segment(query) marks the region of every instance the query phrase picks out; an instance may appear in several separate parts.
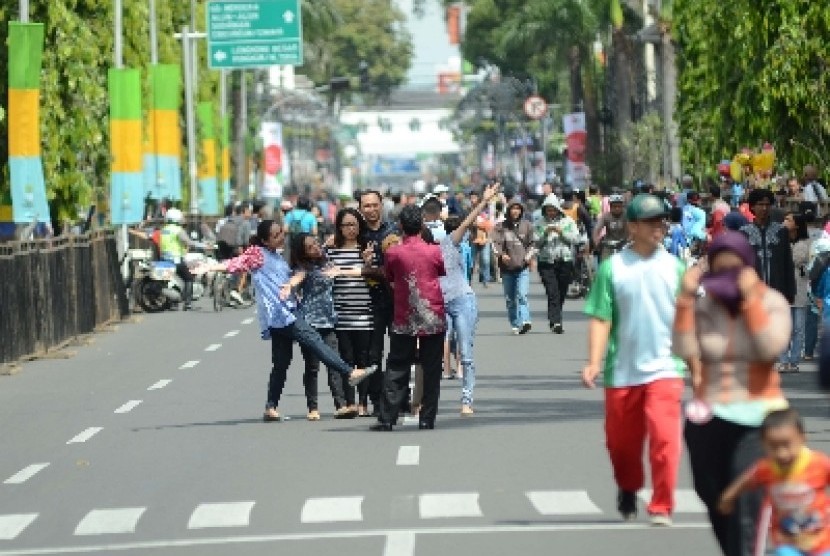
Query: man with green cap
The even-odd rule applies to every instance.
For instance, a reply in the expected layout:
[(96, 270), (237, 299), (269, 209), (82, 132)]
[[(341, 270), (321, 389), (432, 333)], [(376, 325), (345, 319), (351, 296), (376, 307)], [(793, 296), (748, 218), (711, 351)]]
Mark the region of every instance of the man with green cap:
[(632, 244), (602, 262), (586, 303), (585, 312), (589, 317), (589, 359), (581, 378), (586, 387), (595, 389), (595, 380), (602, 370), (604, 377), (606, 417), (605, 425), (606, 441), (618, 489), (617, 508), (625, 520), (633, 519), (637, 513), (636, 493), (644, 486), (643, 453), (647, 437), (652, 478), (653, 494), (647, 509), (653, 525), (670, 526), (681, 450), (681, 398), (683, 391), (684, 362), (672, 355), (672, 329), (675, 312), (675, 302), (684, 271), (683, 264), (662, 247), (665, 230), (666, 207), (659, 198), (650, 194), (638, 194), (626, 209), (627, 224)]

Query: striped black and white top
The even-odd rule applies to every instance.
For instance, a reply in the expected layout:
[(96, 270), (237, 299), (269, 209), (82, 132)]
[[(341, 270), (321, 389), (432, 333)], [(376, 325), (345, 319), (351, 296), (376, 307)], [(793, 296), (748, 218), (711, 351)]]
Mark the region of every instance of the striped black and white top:
[[(336, 330), (373, 330), (373, 319), (372, 302), (369, 287), (364, 278), (360, 277), (343, 277), (335, 278), (332, 290), (335, 310), (337, 317)], [(360, 249), (353, 249), (329, 247), (327, 251), (327, 256), (330, 263), (339, 267), (363, 267), (364, 263), (362, 258)]]

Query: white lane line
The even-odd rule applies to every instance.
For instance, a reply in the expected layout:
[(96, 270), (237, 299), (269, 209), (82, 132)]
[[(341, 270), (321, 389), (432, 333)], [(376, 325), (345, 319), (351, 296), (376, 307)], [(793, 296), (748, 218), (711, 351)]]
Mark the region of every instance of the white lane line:
[(27, 466), (4, 481), (4, 484), (22, 484), (50, 465), (49, 463), (38, 463)]
[(221, 349), (222, 344), (212, 344), (205, 348), (206, 353), (207, 352), (212, 352), (218, 350), (220, 347)]
[(479, 493), (439, 493), (437, 494), (424, 494), (419, 497), (419, 505), (420, 517), (424, 519), (447, 518), (478, 517), (482, 517), (482, 512), (478, 503)]
[(166, 379), (162, 380), (160, 380), (152, 385), (147, 389), (148, 391), (152, 390), (156, 390), (164, 388), (172, 382), (172, 380)]
[(252, 324), (254, 322), (254, 318), (247, 318), (242, 321), (241, 320), (241, 324), (246, 325)]
[(232, 330), (230, 331), (223, 336), (226, 338), (231, 338), (236, 336), (241, 332), (238, 330)]
[(74, 535), (79, 536), (84, 536), (108, 534), (114, 534), (133, 533), (140, 517), (145, 512), (146, 508), (142, 507), (134, 508), (96, 509), (89, 512), (81, 521), (75, 529)]
[(357, 496), (355, 497), (345, 497), (311, 498), (306, 501), (302, 509), (301, 518), (301, 523), (322, 523), (363, 521), (361, 506), (364, 498), (363, 496)]
[(247, 501), (245, 502), (200, 504), (194, 511), (189, 520), (187, 528), (192, 529), (214, 528), (221, 527), (245, 527), (249, 525), (251, 511), (255, 503), (254, 501)]
[[(0, 550), (0, 556), (36, 556), (62, 554), (87, 554), (95, 552), (105, 552), (139, 550), (149, 551), (155, 549), (230, 545), (270, 544), (280, 542), (294, 542), (301, 541), (363, 539), (387, 536), (400, 530), (360, 530), (352, 531), (323, 532), (319, 531), (307, 533), (213, 537), (207, 538), (183, 538), (167, 540), (123, 543), (110, 543), (98, 545), (52, 547), (29, 549)], [(671, 528), (656, 529), (648, 523), (572, 523), (525, 525), (494, 525), (471, 527), (438, 527), (411, 529), (412, 534), (429, 536), (502, 534), (513, 533), (544, 533), (559, 532), (612, 531), (635, 532), (650, 531), (656, 535), (662, 532), (668, 535), (677, 530), (696, 530), (707, 531), (711, 529), (710, 522), (674, 523)]]
[(188, 361), (179, 367), (180, 370), (192, 368), (196, 366), (201, 362), (197, 360), (190, 360), (192, 361)]
[(127, 413), (131, 411), (136, 407), (142, 403), (142, 400), (130, 400), (115, 410), (114, 413), (119, 414)]
[(420, 446), (400, 446), (397, 457), (397, 466), (416, 466), (419, 464)]
[[(694, 490), (690, 489), (676, 489), (674, 495), (675, 505), (673, 513), (707, 513), (706, 507), (701, 502)], [(650, 502), (652, 495), (652, 489), (642, 489), (638, 494), (639, 499), (646, 504)]]
[(603, 514), (602, 510), (597, 506), (593, 502), (585, 491), (532, 491), (525, 494), (539, 514), (547, 516), (570, 515), (583, 515)]
[(417, 425), (419, 422), (419, 418), (418, 416), (406, 415), (403, 420), (403, 426)]
[(413, 556), (415, 551), (415, 533), (407, 531), (398, 531), (396, 532), (390, 532), (386, 537), (383, 556)]
[(90, 439), (104, 428), (100, 427), (90, 427), (80, 433), (68, 441), (66, 444), (79, 443), (84, 443)]
[(38, 516), (37, 512), (32, 514), (14, 514), (0, 515), (0, 540), (10, 540), (14, 539), (34, 521)]

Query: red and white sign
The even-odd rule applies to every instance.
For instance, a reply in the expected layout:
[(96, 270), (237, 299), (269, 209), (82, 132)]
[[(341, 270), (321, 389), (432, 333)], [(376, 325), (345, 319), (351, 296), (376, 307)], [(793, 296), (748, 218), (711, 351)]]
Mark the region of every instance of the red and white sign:
[(261, 124), (261, 133), (263, 141), (263, 167), (264, 171), (261, 195), (265, 198), (281, 198), (283, 194), (283, 188), (287, 178), (287, 159), (284, 155), (283, 146), (282, 127), (280, 123), (266, 122)]
[(585, 118), (585, 112), (566, 114), (563, 119), (567, 150), (566, 180), (575, 187), (584, 187), (590, 176), (590, 170), (585, 163), (587, 147), (587, 136)]
[(527, 98), (524, 104), (524, 111), (528, 118), (536, 120), (544, 118), (547, 114), (548, 110), (548, 106), (546, 102), (542, 97), (534, 95)]

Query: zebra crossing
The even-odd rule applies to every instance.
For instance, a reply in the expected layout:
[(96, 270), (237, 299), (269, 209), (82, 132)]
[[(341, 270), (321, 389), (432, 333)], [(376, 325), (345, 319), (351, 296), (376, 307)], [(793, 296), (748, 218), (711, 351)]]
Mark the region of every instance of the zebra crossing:
[[(474, 492), (448, 492), (444, 493), (428, 493), (404, 497), (416, 499), (417, 519), (427, 522), (444, 519), (488, 519), (482, 507), (493, 508), (501, 507), (499, 495)], [(545, 517), (563, 518), (576, 518), (588, 516), (605, 516), (613, 519), (617, 516), (613, 508), (603, 508), (595, 502), (586, 490), (536, 490), (522, 493), (526, 512)], [(304, 525), (312, 525), (365, 522), (363, 507), (368, 501), (364, 496), (309, 497), (298, 510), (299, 522)], [(91, 510), (79, 521), (72, 534), (77, 537), (133, 534), (140, 530), (140, 521), (152, 510), (146, 507), (124, 507), (120, 508), (96, 508)], [(257, 505), (256, 501), (237, 501), (202, 503), (194, 508), (185, 526), (189, 530), (231, 529), (249, 527)], [(38, 513), (0, 514), (0, 541), (10, 541), (22, 536), (36, 535)], [(691, 490), (679, 489), (676, 493), (676, 515), (705, 513), (705, 509)], [(644, 504), (650, 496), (650, 491), (645, 489), (638, 494)], [(391, 507), (399, 506), (397, 499), (392, 499)], [(370, 499), (368, 503), (376, 504), (378, 499)]]

